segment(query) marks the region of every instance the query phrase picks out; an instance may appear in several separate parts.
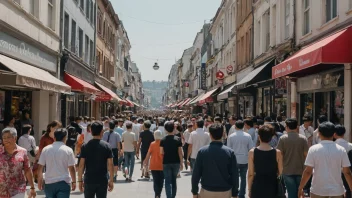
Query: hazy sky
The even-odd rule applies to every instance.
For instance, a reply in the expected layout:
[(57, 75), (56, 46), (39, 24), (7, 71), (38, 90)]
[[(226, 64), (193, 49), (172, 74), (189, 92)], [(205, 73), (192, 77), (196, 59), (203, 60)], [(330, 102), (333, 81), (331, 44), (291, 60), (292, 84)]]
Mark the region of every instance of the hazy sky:
[[(115, 11), (123, 22), (124, 26), (128, 33), (129, 38), (132, 45), (131, 54), (131, 58), (136, 63), (142, 74), (142, 80), (167, 80), (171, 67), (175, 63), (175, 59), (181, 58), (184, 49), (191, 47), (197, 33), (201, 30), (204, 20), (208, 21), (214, 17), (219, 6), (222, 0), (110, 0), (114, 7)], [(151, 68), (158, 59), (160, 69), (155, 71)]]

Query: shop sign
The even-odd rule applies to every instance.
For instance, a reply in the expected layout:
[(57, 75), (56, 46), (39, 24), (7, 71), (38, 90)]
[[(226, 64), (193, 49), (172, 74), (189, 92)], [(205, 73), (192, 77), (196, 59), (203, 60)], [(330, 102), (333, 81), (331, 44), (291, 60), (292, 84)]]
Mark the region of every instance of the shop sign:
[(200, 79), (201, 89), (206, 90), (206, 64), (204, 63), (202, 63), (200, 71)]
[(275, 79), (275, 90), (277, 95), (282, 95), (287, 93), (287, 82), (286, 78), (279, 78)]
[(185, 87), (189, 87), (189, 82), (187, 80), (184, 84)]
[(67, 72), (83, 80), (92, 84), (94, 84), (94, 74), (91, 72), (90, 72), (83, 68), (84, 66), (77, 63), (71, 58), (67, 61), (67, 64), (65, 70)]
[(220, 71), (216, 72), (216, 77), (219, 81), (220, 80), (224, 79), (225, 76), (223, 72), (219, 70)]
[(24, 42), (4, 33), (5, 32), (0, 32), (0, 53), (3, 53), (7, 55), (12, 56), (18, 59), (38, 67), (52, 72), (56, 72), (57, 70), (57, 59), (56, 57), (42, 51), (35, 47)]
[(333, 88), (344, 85), (343, 84), (343, 82), (339, 82), (342, 80), (343, 81), (342, 75), (343, 77), (343, 73), (342, 71), (338, 71), (336, 72), (331, 73), (327, 73), (323, 75), (322, 76), (322, 87), (325, 88)]
[(227, 74), (230, 75), (231, 75), (234, 69), (232, 65), (230, 65), (226, 67)]

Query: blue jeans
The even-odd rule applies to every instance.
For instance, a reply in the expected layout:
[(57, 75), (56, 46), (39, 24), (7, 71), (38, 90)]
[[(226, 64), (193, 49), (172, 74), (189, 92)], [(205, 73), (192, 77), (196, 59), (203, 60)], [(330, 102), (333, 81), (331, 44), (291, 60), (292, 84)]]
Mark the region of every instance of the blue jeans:
[(177, 183), (176, 181), (180, 166), (180, 164), (164, 164), (163, 166), (163, 170), (165, 181), (165, 189), (167, 198), (174, 198), (176, 197), (177, 187)]
[(238, 196), (240, 198), (245, 198), (246, 190), (246, 176), (248, 168), (248, 164), (237, 164), (238, 172), (239, 170), (240, 180), (240, 188)]
[(51, 184), (45, 184), (45, 194), (47, 198), (69, 198), (70, 196), (70, 191), (71, 189), (69, 184), (64, 181), (60, 181), (62, 182), (59, 182)]
[(287, 191), (288, 195), (288, 198), (297, 198), (298, 196), (298, 190), (301, 180), (302, 175), (283, 175), (283, 177)]
[(124, 156), (125, 160), (124, 167), (125, 168), (127, 167), (129, 173), (129, 177), (132, 178), (135, 162), (135, 152), (124, 152)]

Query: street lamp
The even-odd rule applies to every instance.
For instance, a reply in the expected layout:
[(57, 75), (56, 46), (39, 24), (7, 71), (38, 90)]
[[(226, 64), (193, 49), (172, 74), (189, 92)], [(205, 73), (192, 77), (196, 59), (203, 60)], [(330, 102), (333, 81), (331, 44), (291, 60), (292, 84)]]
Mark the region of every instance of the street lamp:
[(157, 62), (156, 61), (153, 67), (154, 70), (158, 70), (159, 68), (159, 66)]

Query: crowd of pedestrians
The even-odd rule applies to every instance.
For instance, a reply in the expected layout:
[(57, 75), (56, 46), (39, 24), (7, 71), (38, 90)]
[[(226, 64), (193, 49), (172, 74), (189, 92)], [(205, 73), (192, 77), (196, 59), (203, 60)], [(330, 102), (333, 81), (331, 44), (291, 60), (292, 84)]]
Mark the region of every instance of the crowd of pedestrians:
[(136, 159), (141, 159), (141, 177), (148, 179), (153, 178), (153, 186), (156, 198), (161, 198), (163, 187), (167, 198), (177, 198), (177, 178), (181, 177), (180, 173), (184, 168), (192, 174), (191, 184), (193, 197), (207, 198), (230, 197), (272, 198), (281, 197), (295, 198), (300, 197), (325, 198), (351, 198), (352, 178), (351, 174), (352, 144), (345, 140), (346, 129), (341, 125), (333, 125), (324, 114), (317, 119), (317, 129), (313, 128), (313, 119), (307, 115), (303, 117), (301, 126), (295, 118), (289, 118), (283, 122), (281, 117), (269, 117), (261, 118), (255, 117), (239, 118), (235, 116), (223, 117), (219, 115), (213, 117), (202, 114), (195, 115), (166, 112), (165, 113), (151, 116), (147, 114), (127, 115), (120, 114), (98, 120), (86, 117), (70, 117), (68, 126), (63, 126), (58, 120), (48, 124), (47, 129), (39, 141), (39, 147), (32, 135), (33, 127), (30, 123), (24, 123), (19, 136), (16, 128), (10, 125), (1, 132), (0, 161), (0, 198), (17, 197), (25, 197), (26, 186), (30, 185), (29, 197), (36, 197), (36, 191), (34, 183), (38, 183), (38, 190), (44, 190), (46, 197), (69, 197), (71, 192), (78, 189), (88, 198), (99, 197), (107, 197), (108, 191), (112, 191), (120, 171), (127, 182), (133, 182)]

